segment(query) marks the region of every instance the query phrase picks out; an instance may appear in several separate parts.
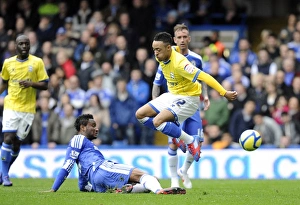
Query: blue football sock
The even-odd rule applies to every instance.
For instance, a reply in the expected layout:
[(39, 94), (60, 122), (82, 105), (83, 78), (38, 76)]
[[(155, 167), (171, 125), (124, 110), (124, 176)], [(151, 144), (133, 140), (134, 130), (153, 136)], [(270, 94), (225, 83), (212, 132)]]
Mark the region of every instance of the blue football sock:
[(2, 144), (1, 151), (2, 168), (2, 176), (8, 176), (9, 169), (11, 160), (11, 153), (12, 145), (9, 145), (3, 142)]
[(171, 122), (167, 122), (162, 124), (156, 129), (167, 135), (175, 138), (179, 138), (181, 135), (181, 129), (174, 123)]
[(142, 122), (145, 126), (153, 130), (157, 130), (156, 129), (153, 123), (153, 117), (149, 117), (149, 118)]

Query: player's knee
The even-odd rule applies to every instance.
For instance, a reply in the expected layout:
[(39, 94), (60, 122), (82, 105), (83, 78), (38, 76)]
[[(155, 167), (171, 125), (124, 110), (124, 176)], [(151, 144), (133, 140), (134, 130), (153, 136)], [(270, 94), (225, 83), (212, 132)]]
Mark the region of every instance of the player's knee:
[(16, 139), (16, 134), (14, 133), (5, 133), (4, 136), (4, 143), (9, 144), (13, 144), (14, 140), (15, 137)]

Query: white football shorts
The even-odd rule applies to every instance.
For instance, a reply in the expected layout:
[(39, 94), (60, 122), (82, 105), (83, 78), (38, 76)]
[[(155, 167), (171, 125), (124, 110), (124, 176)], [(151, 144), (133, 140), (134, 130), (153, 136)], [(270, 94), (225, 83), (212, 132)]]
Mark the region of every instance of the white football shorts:
[(200, 103), (200, 97), (198, 96), (191, 96), (175, 95), (168, 92), (169, 93), (164, 93), (158, 97), (150, 101), (149, 104), (152, 108), (158, 112), (160, 112), (165, 109), (166, 109), (170, 110), (173, 114), (175, 118), (175, 122), (179, 122), (180, 124), (185, 120), (190, 117), (193, 116), (199, 107)]
[(24, 140), (27, 136), (31, 128), (32, 123), (34, 119), (34, 115), (33, 113), (29, 113), (21, 112), (10, 110), (4, 110), (3, 113), (3, 118), (2, 125), (3, 123), (2, 131), (3, 133), (8, 132), (16, 132), (16, 134), (19, 140)]

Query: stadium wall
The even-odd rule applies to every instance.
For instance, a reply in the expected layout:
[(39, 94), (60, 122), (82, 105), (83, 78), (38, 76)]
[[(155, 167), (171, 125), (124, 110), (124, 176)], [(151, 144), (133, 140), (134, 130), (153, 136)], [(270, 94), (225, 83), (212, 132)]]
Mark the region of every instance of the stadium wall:
[[(241, 149), (233, 149), (219, 150), (207, 149), (203, 150), (203, 155), (199, 162), (193, 164), (189, 172), (190, 178), (215, 179), (300, 179), (300, 150), (296, 148), (284, 149), (274, 149), (272, 148), (266, 149), (261, 148), (252, 152), (247, 152)], [(26, 148), (21, 150), (20, 154), (10, 171), (11, 178), (54, 178), (63, 164), (65, 155), (65, 148), (51, 149), (37, 149), (35, 150)], [(167, 148), (165, 147), (140, 149), (139, 147), (132, 149), (127, 148), (121, 149), (101, 148), (106, 158), (122, 163), (130, 164), (160, 178), (169, 178)], [(77, 177), (77, 168), (74, 167), (69, 177), (73, 178)], [(184, 158), (184, 154), (179, 151), (179, 160), (182, 165)]]

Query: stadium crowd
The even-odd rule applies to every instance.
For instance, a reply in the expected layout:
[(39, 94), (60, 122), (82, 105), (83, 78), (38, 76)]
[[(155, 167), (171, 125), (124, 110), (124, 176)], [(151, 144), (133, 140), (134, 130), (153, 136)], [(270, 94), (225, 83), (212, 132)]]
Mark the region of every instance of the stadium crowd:
[[(166, 31), (173, 35), (173, 27), (178, 23), (184, 23), (188, 25), (213, 24), (240, 24), (243, 20), (243, 14), (247, 13), (247, 1), (200, 0), (196, 1), (180, 0), (175, 1), (159, 0), (140, 0), (124, 1), (120, 0), (94, 1), (81, 0), (75, 1), (40, 0), (0, 1), (0, 65), (7, 58), (15, 55), (15, 39), (21, 32), (29, 37), (31, 44), (30, 53), (43, 59), (49, 78), (49, 90), (38, 92), (37, 111), (30, 134), (24, 144), (28, 144), (35, 148), (42, 146), (53, 148), (60, 144), (66, 145), (76, 132), (73, 127), (76, 118), (83, 113), (92, 113), (99, 128), (99, 136), (95, 144), (132, 145), (153, 145), (155, 132), (140, 125), (135, 117), (136, 110), (151, 99), (152, 85), (158, 65), (153, 56), (151, 46), (153, 35), (159, 31)], [(282, 148), (300, 144), (300, 112), (299, 108), (300, 90), (300, 21), (295, 14), (290, 14), (286, 26), (278, 34), (266, 29), (261, 32), (261, 41), (257, 52), (254, 51), (247, 37), (239, 38), (237, 47), (230, 51), (230, 55), (224, 55), (225, 45), (220, 41), (218, 31), (214, 31), (211, 35), (203, 38), (203, 47), (192, 49), (203, 57), (203, 70), (210, 74), (228, 90), (237, 90), (239, 99), (230, 103), (212, 89), (208, 91), (211, 103), (209, 110), (201, 112), (205, 135), (205, 144), (217, 149), (236, 145), (242, 131), (254, 128), (262, 134), (263, 144)], [(0, 101), (1, 107), (6, 93), (2, 93)]]

